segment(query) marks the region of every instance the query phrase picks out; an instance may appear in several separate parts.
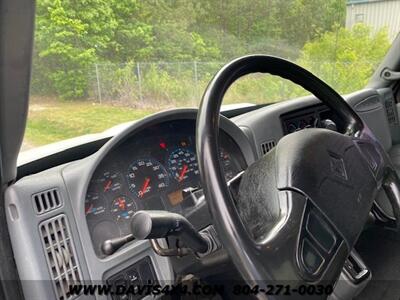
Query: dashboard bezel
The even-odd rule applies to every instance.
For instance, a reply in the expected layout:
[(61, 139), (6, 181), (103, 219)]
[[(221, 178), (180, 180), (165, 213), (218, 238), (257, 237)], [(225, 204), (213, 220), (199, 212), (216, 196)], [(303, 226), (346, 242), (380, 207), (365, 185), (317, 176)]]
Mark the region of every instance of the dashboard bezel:
[[(99, 280), (103, 280), (105, 275), (111, 276), (113, 272), (109, 270), (120, 269), (121, 265), (131, 264), (143, 257), (147, 255), (152, 259), (156, 273), (160, 280), (173, 278), (173, 274), (169, 258), (156, 256), (152, 250), (148, 241), (136, 241), (127, 245), (112, 255), (104, 258), (99, 258), (95, 253), (85, 216), (84, 205), (84, 201), (90, 181), (97, 168), (101, 163), (108, 153), (145, 128), (158, 124), (174, 120), (180, 120), (185, 119), (196, 120), (197, 116), (197, 109), (175, 109), (158, 113), (145, 118), (136, 122), (111, 139), (102, 147), (97, 152), (86, 158), (67, 165), (62, 171), (62, 175), (67, 186), (71, 200), (75, 219), (91, 277)], [(220, 128), (232, 138), (238, 146), (244, 157), (247, 166), (255, 161), (256, 153), (254, 148), (242, 130), (230, 120), (225, 117), (221, 116), (220, 123)]]
[[(101, 257), (105, 256), (101, 249), (101, 245), (105, 240), (130, 234), (130, 217), (136, 210), (165, 210), (182, 214), (188, 213), (196, 204), (192, 202), (191, 197), (182, 193), (184, 189), (200, 187), (200, 178), (197, 166), (195, 139), (195, 130), (196, 120), (191, 118), (162, 122), (152, 126), (147, 126), (111, 150), (98, 166), (89, 185), (85, 201), (86, 218), (96, 254)], [(221, 128), (220, 135), (220, 141), (221, 165), (226, 173), (227, 181), (247, 167), (242, 151), (234, 140)], [(171, 162), (176, 164), (181, 159), (170, 157), (178, 151), (189, 155), (191, 159), (186, 166), (190, 173), (182, 182), (175, 178), (177, 174), (171, 168)], [(143, 187), (149, 187), (142, 195)], [(125, 202), (120, 206), (122, 197)], [(158, 171), (152, 170), (155, 165)], [(179, 199), (171, 200), (170, 196)]]

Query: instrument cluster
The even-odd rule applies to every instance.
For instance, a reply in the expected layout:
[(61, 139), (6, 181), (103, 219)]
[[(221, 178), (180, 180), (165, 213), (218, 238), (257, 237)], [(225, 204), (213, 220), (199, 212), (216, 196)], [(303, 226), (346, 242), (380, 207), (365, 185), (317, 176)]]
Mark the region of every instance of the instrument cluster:
[[(181, 212), (185, 203), (186, 189), (191, 188), (201, 188), (195, 145), (195, 120), (175, 120), (156, 125), (145, 129), (124, 142), (107, 156), (97, 169), (89, 185), (85, 201), (85, 213), (92, 240), (97, 254), (101, 257), (101, 244), (106, 240), (130, 233), (130, 218), (137, 210), (165, 210), (177, 212)], [(232, 138), (221, 130), (220, 135), (220, 162), (227, 181), (245, 168), (245, 160), (239, 148)]]

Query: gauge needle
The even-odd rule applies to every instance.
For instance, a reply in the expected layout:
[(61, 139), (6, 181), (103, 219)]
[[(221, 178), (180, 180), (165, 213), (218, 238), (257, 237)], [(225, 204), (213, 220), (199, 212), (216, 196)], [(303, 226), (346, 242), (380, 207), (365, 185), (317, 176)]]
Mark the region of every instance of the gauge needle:
[(186, 173), (188, 169), (188, 166), (185, 164), (184, 164), (181, 171), (179, 175), (178, 181), (181, 182), (183, 180)]
[(91, 204), (87, 209), (85, 214), (87, 215), (88, 213), (92, 211), (93, 207), (93, 204)]
[(118, 204), (120, 209), (124, 210), (125, 208), (125, 200), (122, 198), (121, 197), (118, 201), (119, 203)]
[(141, 190), (140, 193), (140, 197), (142, 197), (146, 191), (148, 187), (150, 182), (150, 178), (148, 177), (146, 177)]
[(106, 192), (110, 189), (112, 184), (112, 180), (109, 180), (104, 186), (104, 192)]

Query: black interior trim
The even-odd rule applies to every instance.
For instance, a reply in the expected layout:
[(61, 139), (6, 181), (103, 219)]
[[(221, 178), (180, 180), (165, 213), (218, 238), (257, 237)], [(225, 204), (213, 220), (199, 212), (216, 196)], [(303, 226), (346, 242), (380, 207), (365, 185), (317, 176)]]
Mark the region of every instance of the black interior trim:
[[(111, 137), (107, 137), (101, 139), (82, 144), (75, 147), (69, 148), (59, 152), (53, 154), (30, 162), (22, 165), (18, 166), (17, 173), (17, 180), (29, 175), (35, 174), (48, 169), (54, 167), (77, 160), (82, 159), (98, 151), (105, 143), (111, 139)], [(235, 117), (248, 112), (267, 106), (273, 103), (269, 103), (267, 104), (257, 105), (239, 108), (238, 109), (226, 110), (220, 114), (226, 117), (229, 118)]]
[(104, 138), (77, 146), (72, 148), (65, 149), (64, 151), (58, 152), (40, 159), (19, 166), (17, 172), (17, 180), (29, 175), (35, 174), (48, 169), (54, 167), (77, 160), (82, 159), (98, 151), (105, 143), (112, 138)]
[(249, 106), (236, 109), (232, 109), (220, 112), (222, 113), (220, 114), (228, 118), (232, 118), (243, 114), (249, 112), (256, 110), (260, 108), (268, 106), (275, 103), (275, 102), (271, 103), (261, 104)]

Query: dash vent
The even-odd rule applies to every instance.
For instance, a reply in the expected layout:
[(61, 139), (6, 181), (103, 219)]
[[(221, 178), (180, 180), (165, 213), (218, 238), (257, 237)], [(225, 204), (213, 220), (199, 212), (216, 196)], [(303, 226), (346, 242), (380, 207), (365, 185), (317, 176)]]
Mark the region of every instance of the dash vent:
[(275, 141), (274, 140), (270, 140), (268, 141), (267, 141), (261, 144), (261, 146), (262, 154), (264, 155), (266, 154), (273, 149), (276, 145)]
[(39, 215), (45, 213), (62, 206), (62, 202), (58, 189), (52, 189), (45, 191), (35, 194), (32, 196), (34, 208), (35, 208), (35, 212)]
[(61, 215), (42, 222), (39, 226), (39, 228), (48, 266), (56, 295), (58, 300), (69, 300), (74, 298), (76, 296), (69, 293), (69, 286), (72, 285), (81, 283), (81, 271), (78, 264), (76, 253), (67, 219), (65, 215)]

